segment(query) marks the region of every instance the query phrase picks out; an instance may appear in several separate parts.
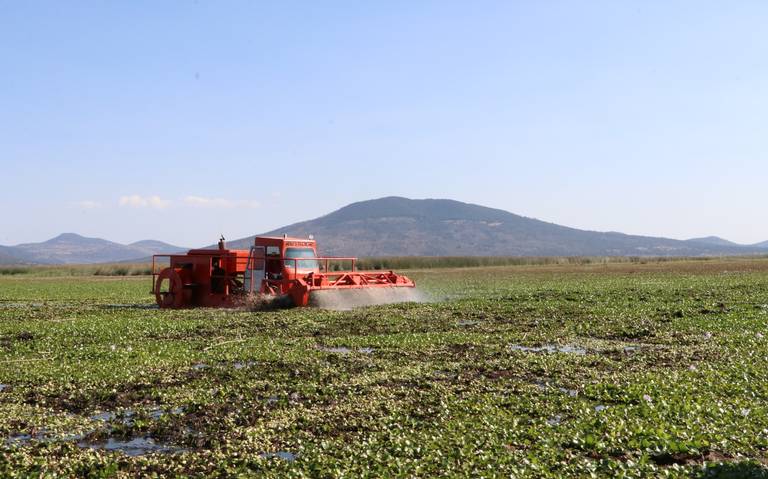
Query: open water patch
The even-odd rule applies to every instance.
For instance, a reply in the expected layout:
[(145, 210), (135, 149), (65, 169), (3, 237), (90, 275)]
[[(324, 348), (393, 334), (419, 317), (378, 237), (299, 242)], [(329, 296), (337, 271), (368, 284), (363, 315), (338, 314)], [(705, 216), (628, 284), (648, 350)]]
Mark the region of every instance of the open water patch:
[(44, 436), (40, 434), (34, 435), (23, 433), (25, 434), (17, 434), (9, 436), (5, 441), (6, 446), (18, 446), (25, 445), (34, 440), (41, 441), (46, 440)]
[[(110, 411), (106, 411), (102, 412), (96, 413), (88, 417), (92, 420), (103, 422), (110, 422), (114, 420), (118, 417), (118, 413)], [(134, 414), (129, 411), (124, 414), (124, 417), (128, 418)]]
[[(92, 420), (105, 423), (116, 421), (120, 421), (123, 425), (130, 426), (134, 424), (134, 418), (140, 414), (130, 408), (119, 412), (111, 411), (98, 412), (88, 417)], [(154, 421), (160, 420), (164, 415), (177, 415), (185, 412), (185, 408), (181, 406), (169, 409), (154, 407), (146, 410), (146, 417)]]
[(254, 361), (241, 361), (233, 363), (233, 368), (237, 370), (248, 368), (249, 368), (258, 364)]
[(276, 451), (278, 452), (261, 453), (259, 456), (266, 459), (273, 458), (277, 458), (285, 460), (291, 462), (296, 461), (297, 455), (290, 452), (284, 451)]
[(100, 441), (84, 441), (78, 442), (77, 446), (86, 449), (100, 449), (108, 451), (121, 452), (126, 455), (132, 457), (145, 455), (154, 453), (165, 454), (182, 453), (188, 449), (156, 441), (150, 437), (140, 437), (135, 438), (122, 440), (114, 438), (110, 438)]
[[(119, 422), (126, 426), (132, 426), (138, 413), (130, 409), (121, 411), (101, 411), (88, 416), (89, 420), (104, 424), (80, 433), (57, 433), (44, 428), (38, 429), (32, 433), (20, 433), (9, 436), (4, 441), (6, 446), (24, 446), (34, 442), (48, 443), (53, 442), (77, 442), (78, 447), (92, 449), (101, 449), (109, 451), (118, 451), (130, 456), (136, 456), (154, 453), (166, 454), (183, 452), (187, 449), (167, 443), (159, 442), (148, 436), (125, 439), (110, 436), (114, 430), (108, 423)], [(146, 411), (145, 415), (153, 422), (168, 414), (181, 414), (185, 411), (185, 407), (176, 407), (169, 409), (156, 407)], [(107, 438), (101, 439), (86, 440), (86, 438), (96, 434), (107, 434)]]
[(546, 423), (550, 426), (556, 426), (561, 424), (562, 420), (562, 416), (560, 415), (556, 415), (552, 417), (548, 419), (547, 419)]
[(480, 321), (466, 320), (459, 320), (457, 323), (458, 326), (474, 326), (480, 324)]
[(356, 352), (364, 354), (371, 354), (375, 351), (374, 348), (368, 347), (363, 347), (355, 349), (343, 346), (335, 347), (331, 347), (323, 346), (317, 345), (319, 346), (315, 346), (315, 349), (325, 352), (339, 354), (349, 354), (353, 352)]
[(543, 390), (547, 390), (551, 387), (548, 381), (541, 379), (543, 380), (537, 380), (532, 383), (535, 386), (539, 389)]
[(72, 434), (61, 434), (53, 433), (44, 428), (40, 428), (35, 434), (24, 433), (16, 434), (10, 436), (5, 439), (6, 446), (25, 446), (32, 442), (48, 443), (55, 442), (65, 442), (81, 440), (86, 436), (82, 433)]
[(530, 383), (539, 389), (544, 391), (548, 390), (555, 389), (559, 392), (567, 395), (570, 397), (576, 397), (580, 394), (578, 390), (564, 387), (557, 387), (553, 385), (552, 380), (545, 378), (539, 378)]
[(566, 394), (571, 397), (577, 397), (579, 393), (578, 390), (561, 387), (557, 389), (562, 393)]
[(525, 346), (517, 344), (509, 345), (509, 348), (514, 351), (530, 352), (535, 353), (562, 353), (580, 355), (585, 355), (587, 352), (586, 348), (574, 345), (565, 345), (547, 344), (537, 347), (529, 346)]

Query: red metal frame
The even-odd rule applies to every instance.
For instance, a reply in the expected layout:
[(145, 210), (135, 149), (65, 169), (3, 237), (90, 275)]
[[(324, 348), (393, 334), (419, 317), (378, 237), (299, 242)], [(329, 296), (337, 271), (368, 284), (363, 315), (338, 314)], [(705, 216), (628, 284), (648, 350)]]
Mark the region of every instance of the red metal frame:
[[(226, 249), (221, 242), (218, 249), (203, 249), (191, 250), (185, 254), (168, 254), (154, 255), (152, 259), (152, 292), (161, 308), (172, 308), (202, 306), (215, 307), (230, 307), (239, 305), (243, 296), (249, 293), (290, 296), (297, 306), (308, 306), (310, 293), (315, 290), (391, 287), (415, 287), (413, 281), (392, 271), (356, 271), (357, 257), (315, 257), (289, 258), (284, 255), (288, 248), (299, 246), (309, 248), (316, 254), (316, 243), (312, 240), (283, 237), (256, 237), (254, 247), (263, 247), (264, 255), (251, 256), (251, 251)], [(251, 271), (263, 271), (265, 276), (261, 278), (259, 291), (253, 291), (253, 279), (248, 290), (244, 287), (245, 273), (249, 266)], [(350, 270), (329, 271), (333, 262), (338, 263), (351, 262)], [(168, 258), (169, 266), (157, 272), (157, 258)], [(266, 255), (268, 247), (279, 248), (280, 255)], [(218, 258), (221, 273), (216, 274), (212, 264)], [(318, 268), (305, 268), (298, 262), (311, 262)], [(161, 291), (165, 280), (169, 281), (169, 292)], [(255, 270), (257, 261), (261, 263), (263, 269)]]

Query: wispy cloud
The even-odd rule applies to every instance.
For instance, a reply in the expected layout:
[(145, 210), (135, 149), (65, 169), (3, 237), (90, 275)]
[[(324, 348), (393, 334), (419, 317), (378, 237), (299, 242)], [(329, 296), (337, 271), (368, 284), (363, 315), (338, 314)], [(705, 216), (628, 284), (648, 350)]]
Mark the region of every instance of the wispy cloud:
[(82, 209), (95, 209), (100, 208), (103, 206), (101, 203), (94, 201), (88, 200), (84, 200), (82, 201), (77, 201), (72, 203), (73, 206)]
[(185, 204), (195, 207), (214, 208), (256, 208), (260, 207), (260, 203), (258, 201), (248, 200), (234, 200), (222, 198), (217, 198), (197, 196), (190, 195), (192, 196), (186, 196), (183, 200)]
[(149, 196), (131, 195), (126, 196), (121, 196), (119, 199), (119, 205), (123, 206), (141, 208), (149, 208), (162, 209), (167, 207), (170, 205), (170, 201), (164, 200), (156, 195)]

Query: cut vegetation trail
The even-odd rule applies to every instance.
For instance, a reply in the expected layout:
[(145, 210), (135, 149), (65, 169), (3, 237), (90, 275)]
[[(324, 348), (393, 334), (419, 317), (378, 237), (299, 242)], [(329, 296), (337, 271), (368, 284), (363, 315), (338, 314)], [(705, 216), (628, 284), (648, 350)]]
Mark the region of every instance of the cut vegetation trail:
[(0, 278), (0, 477), (81, 476), (118, 476), (415, 477), (446, 476), (583, 477), (588, 476), (765, 477), (768, 441), (768, 260), (717, 261), (569, 266), (523, 266), (407, 272), (435, 302), (338, 311), (299, 309), (264, 312), (213, 310), (161, 311), (153, 308), (147, 277), (42, 278), (23, 274)]

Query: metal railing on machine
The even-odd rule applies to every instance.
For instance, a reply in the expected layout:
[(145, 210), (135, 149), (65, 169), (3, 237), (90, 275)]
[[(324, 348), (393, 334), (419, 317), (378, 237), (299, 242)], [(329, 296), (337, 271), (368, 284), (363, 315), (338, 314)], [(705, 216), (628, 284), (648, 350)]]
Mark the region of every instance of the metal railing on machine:
[[(242, 278), (244, 272), (248, 266), (248, 262), (251, 258), (231, 253), (225, 253), (213, 252), (209, 255), (197, 255), (197, 257), (205, 257), (210, 258), (208, 266), (211, 270), (210, 278), (216, 277), (212, 270), (213, 260), (219, 258), (219, 264), (224, 271), (224, 275), (217, 276), (223, 279), (225, 285), (229, 290), (230, 280), (238, 280)], [(157, 254), (152, 257), (151, 277), (152, 275), (152, 288), (151, 293), (156, 292), (156, 281), (162, 270), (168, 267), (179, 268), (184, 268), (187, 264), (194, 268), (194, 260), (190, 260), (190, 255), (164, 254)], [(186, 260), (177, 264), (173, 264), (172, 257), (182, 257)], [(162, 269), (158, 270), (158, 258), (168, 258), (167, 265), (164, 261), (160, 266)], [(235, 273), (231, 273), (234, 269)]]

